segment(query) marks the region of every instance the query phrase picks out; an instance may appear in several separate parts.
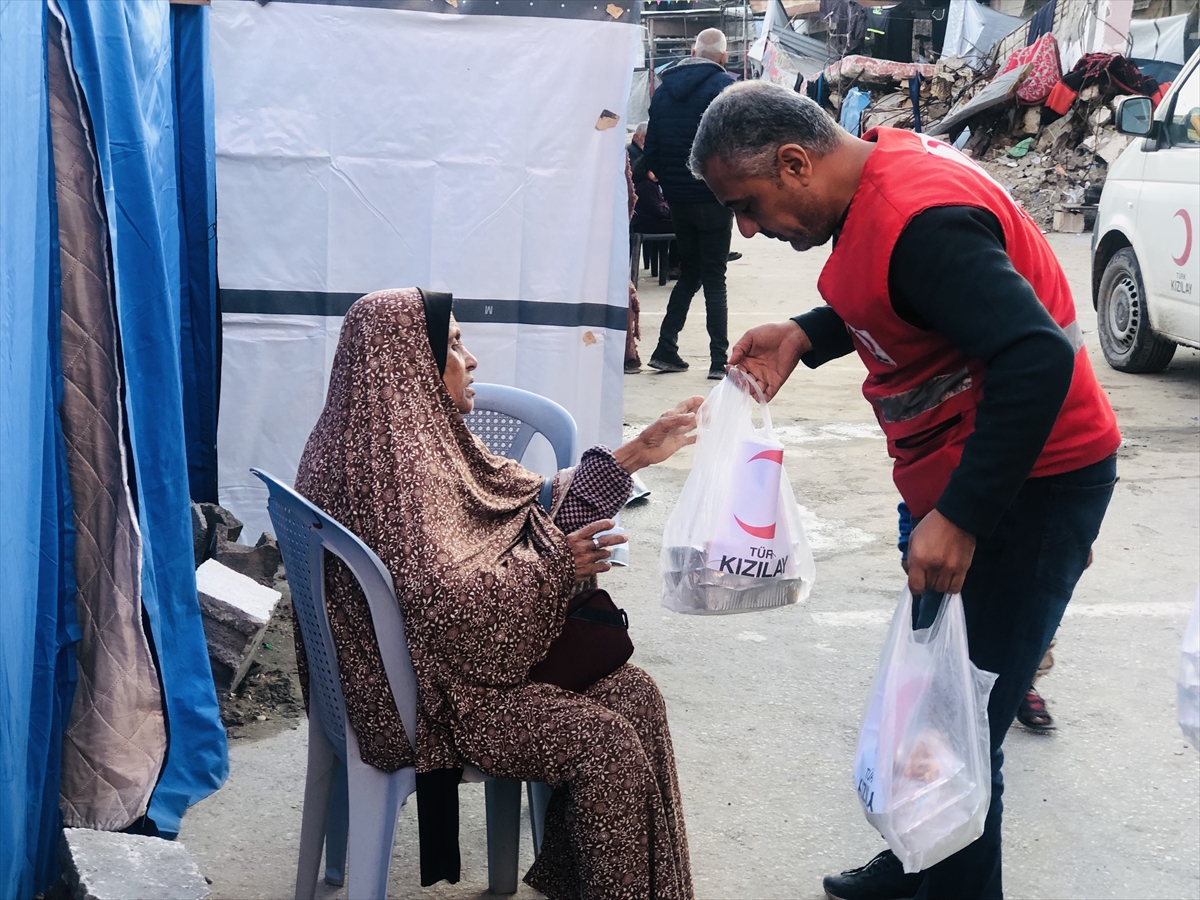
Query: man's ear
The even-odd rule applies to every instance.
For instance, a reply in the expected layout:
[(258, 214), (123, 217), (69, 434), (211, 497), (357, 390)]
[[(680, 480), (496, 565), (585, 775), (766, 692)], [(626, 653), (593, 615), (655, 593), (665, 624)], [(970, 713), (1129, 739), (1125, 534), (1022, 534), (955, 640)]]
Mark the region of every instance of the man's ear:
[(777, 152), (777, 162), (780, 178), (787, 180), (796, 180), (807, 187), (812, 177), (812, 159), (807, 150), (796, 144), (783, 144)]

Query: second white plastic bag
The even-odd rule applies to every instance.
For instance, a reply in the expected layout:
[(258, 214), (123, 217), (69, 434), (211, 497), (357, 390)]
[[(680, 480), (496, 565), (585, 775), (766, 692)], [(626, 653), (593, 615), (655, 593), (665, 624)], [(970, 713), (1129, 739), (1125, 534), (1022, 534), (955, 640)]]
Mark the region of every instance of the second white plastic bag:
[[(766, 609), (804, 601), (811, 589), (816, 570), (792, 489), (783, 465), (784, 447), (775, 435), (765, 400), (750, 377), (735, 368), (714, 388), (698, 412), (698, 434), (693, 467), (664, 529), (661, 560), (664, 607), (689, 614), (724, 614)], [(761, 412), (762, 426), (756, 428), (752, 418), (755, 407)]]
[(970, 844), (982, 834), (992, 792), (987, 704), (996, 675), (976, 668), (969, 659), (964, 611), (960, 594), (944, 598), (933, 625), (919, 631), (912, 630), (912, 597), (906, 586), (893, 618), (859, 737), (854, 772), (855, 784), (868, 821), (881, 833), (908, 873), (922, 871)]

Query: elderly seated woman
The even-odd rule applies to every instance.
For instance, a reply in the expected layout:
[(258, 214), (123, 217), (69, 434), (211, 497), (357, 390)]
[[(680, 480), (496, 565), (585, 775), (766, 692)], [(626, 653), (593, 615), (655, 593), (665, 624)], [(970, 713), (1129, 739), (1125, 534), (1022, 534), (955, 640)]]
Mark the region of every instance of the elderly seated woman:
[(392, 574), (420, 694), (415, 761), (383, 672), (366, 600), (348, 570), (336, 560), (327, 565), (327, 604), (349, 715), (365, 762), (388, 771), (416, 764), (421, 818), (421, 778), (448, 772), (456, 779), (465, 762), (492, 776), (546, 782), (553, 788), (542, 849), (524, 880), (551, 898), (691, 898), (693, 891), (676, 768), (663, 699), (650, 675), (627, 663), (579, 694), (528, 677), (563, 628), (566, 605), (575, 591), (608, 568), (609, 547), (625, 539), (615, 534), (596, 539), (630, 494), (632, 472), (662, 460), (692, 441), (699, 396), (680, 403), (615, 453), (598, 446), (586, 451), (579, 465), (556, 475), (552, 516), (539, 506), (542, 477), (491, 453), (468, 431), (462, 416), (472, 410), (474, 359), (464, 346), (447, 297), (408, 289), (372, 293), (353, 304), (344, 321), (323, 412), (304, 449), (296, 490), (354, 531), (376, 552)]

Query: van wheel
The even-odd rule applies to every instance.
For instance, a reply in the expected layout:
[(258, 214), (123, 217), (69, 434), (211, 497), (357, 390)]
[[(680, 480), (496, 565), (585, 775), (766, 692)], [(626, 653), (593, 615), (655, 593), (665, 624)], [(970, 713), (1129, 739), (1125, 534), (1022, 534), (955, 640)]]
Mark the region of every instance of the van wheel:
[(1175, 343), (1156, 334), (1151, 330), (1145, 302), (1145, 291), (1139, 264), (1132, 248), (1124, 248), (1113, 255), (1105, 270), (1099, 287), (1097, 311), (1100, 343), (1106, 360), (1111, 367), (1119, 371), (1131, 373), (1151, 373), (1163, 371), (1172, 359), (1176, 349)]

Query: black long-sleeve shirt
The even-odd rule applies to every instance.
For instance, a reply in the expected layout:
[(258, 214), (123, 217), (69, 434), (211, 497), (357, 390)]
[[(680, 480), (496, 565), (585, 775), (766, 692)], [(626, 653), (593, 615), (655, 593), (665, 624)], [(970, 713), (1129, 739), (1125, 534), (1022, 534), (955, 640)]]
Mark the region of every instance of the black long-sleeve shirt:
[[(986, 210), (970, 207), (945, 207), (926, 210), (914, 218), (897, 239), (889, 264), (888, 282), (891, 305), (898, 316), (915, 327), (944, 334), (959, 350), (985, 364), (983, 396), (976, 411), (975, 428), (965, 444), (962, 457), (937, 505), (937, 510), (961, 528), (981, 538), (991, 535), (1039, 457), (1066, 396), (1073, 375), (1075, 350), (1026, 280), (1013, 268), (998, 219)], [(823, 306), (795, 318), (813, 345), (801, 359), (810, 369), (854, 351), (853, 339), (832, 307)]]

